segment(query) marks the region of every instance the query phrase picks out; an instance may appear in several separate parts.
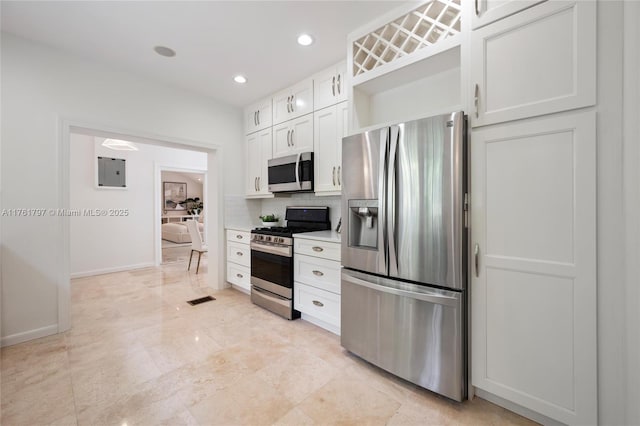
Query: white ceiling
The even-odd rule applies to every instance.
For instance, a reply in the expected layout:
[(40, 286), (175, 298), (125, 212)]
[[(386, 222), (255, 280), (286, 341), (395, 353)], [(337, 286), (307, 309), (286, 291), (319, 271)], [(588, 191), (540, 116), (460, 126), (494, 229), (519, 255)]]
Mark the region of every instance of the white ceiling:
[[(404, 1), (142, 1), (117, 2), (105, 1), (2, 1), (1, 5), (1, 23), (3, 31), (69, 51), (80, 56), (104, 63), (108, 66), (156, 79), (172, 85), (210, 96), (236, 106), (243, 106), (288, 86), (346, 57), (346, 34), (391, 10), (402, 5)], [(298, 46), (296, 36), (303, 32), (311, 33), (317, 41), (310, 47)], [(173, 59), (159, 56), (152, 49), (157, 45), (169, 46), (178, 53)], [(240, 73), (248, 77), (248, 83), (242, 86), (232, 81), (233, 76)]]

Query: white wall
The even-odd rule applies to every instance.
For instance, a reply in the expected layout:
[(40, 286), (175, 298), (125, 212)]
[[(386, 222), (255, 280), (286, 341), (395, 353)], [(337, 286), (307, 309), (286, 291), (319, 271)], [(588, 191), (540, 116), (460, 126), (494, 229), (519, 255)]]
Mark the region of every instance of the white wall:
[[(209, 164), (221, 164), (223, 181), (218, 183), (209, 166), (209, 192), (217, 188), (228, 194), (243, 194), (244, 169), (237, 166), (243, 161), (242, 142), (242, 112), (211, 99), (130, 74), (110, 69), (104, 65), (83, 60), (54, 49), (3, 33), (1, 40), (1, 73), (2, 204), (3, 208), (49, 208), (62, 207), (62, 176), (58, 167), (62, 135), (61, 120), (66, 119), (118, 129), (125, 129), (132, 134), (157, 136), (160, 140), (193, 141), (197, 146), (221, 146)], [(64, 221), (56, 217), (5, 217), (2, 223), (2, 344), (12, 344), (58, 331), (58, 292), (64, 292), (68, 285), (64, 260)], [(222, 227), (221, 219), (215, 223)]]
[(623, 92), (625, 113), (624, 119), (624, 178), (626, 254), (626, 291), (625, 295), (626, 305), (626, 318), (625, 322), (627, 347), (626, 356), (626, 424), (640, 425), (640, 353), (640, 213), (640, 145), (638, 141), (640, 130), (640, 84), (638, 77), (640, 73), (640, 30), (636, 22), (640, 16), (640, 2), (633, 0), (626, 0), (624, 4), (624, 87)]
[[(154, 265), (155, 249), (154, 221), (159, 220), (155, 204), (155, 164), (181, 168), (207, 169), (207, 153), (137, 143), (138, 151), (116, 151), (100, 146), (104, 138), (73, 133), (70, 139), (70, 209), (126, 209), (128, 214), (124, 216), (82, 216), (70, 218), (70, 268), (71, 276), (84, 276)], [(95, 182), (96, 156), (126, 159), (126, 189), (97, 188)], [(193, 180), (187, 187), (189, 195), (202, 197), (202, 185)]]

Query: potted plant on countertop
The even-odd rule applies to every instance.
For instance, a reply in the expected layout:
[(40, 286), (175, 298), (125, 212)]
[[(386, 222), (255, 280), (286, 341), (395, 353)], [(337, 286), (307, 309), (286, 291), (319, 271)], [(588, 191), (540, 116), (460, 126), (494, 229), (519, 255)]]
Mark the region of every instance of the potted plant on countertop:
[(262, 220), (262, 225), (266, 227), (271, 227), (275, 226), (279, 222), (279, 218), (274, 214), (270, 214), (268, 215), (262, 215), (258, 217)]

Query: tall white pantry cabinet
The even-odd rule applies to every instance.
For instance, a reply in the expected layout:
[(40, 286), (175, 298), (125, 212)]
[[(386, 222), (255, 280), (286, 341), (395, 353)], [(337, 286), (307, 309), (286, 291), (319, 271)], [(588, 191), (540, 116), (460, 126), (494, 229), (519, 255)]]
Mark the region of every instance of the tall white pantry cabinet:
[[(596, 259), (596, 131), (595, 127), (596, 81), (596, 3), (591, 1), (502, 2), (501, 6), (486, 10), (485, 0), (473, 12), (470, 48), (471, 109), (469, 115), (471, 130), (470, 146), (471, 188), (471, 381), (478, 395), (490, 398), (495, 396), (566, 424), (597, 424)], [(532, 7), (518, 11), (524, 5)]]

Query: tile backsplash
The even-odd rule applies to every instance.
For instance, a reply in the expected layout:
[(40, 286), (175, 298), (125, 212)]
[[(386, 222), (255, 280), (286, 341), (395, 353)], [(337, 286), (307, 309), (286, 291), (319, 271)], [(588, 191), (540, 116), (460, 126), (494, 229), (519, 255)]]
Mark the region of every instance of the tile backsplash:
[(264, 199), (246, 199), (244, 196), (228, 195), (224, 197), (225, 204), (224, 208), (225, 220), (225, 227), (233, 227), (250, 228), (261, 225), (259, 215), (275, 214), (281, 218), (280, 225), (284, 226), (285, 222), (284, 217), (287, 206), (328, 206), (330, 210), (330, 217), (332, 229), (335, 229), (341, 216), (340, 207), (341, 198), (339, 196), (317, 197), (312, 193), (304, 193), (300, 194), (293, 194), (289, 196), (278, 196), (274, 198)]

